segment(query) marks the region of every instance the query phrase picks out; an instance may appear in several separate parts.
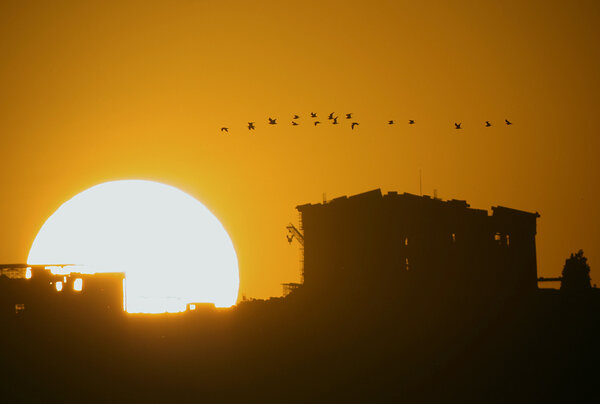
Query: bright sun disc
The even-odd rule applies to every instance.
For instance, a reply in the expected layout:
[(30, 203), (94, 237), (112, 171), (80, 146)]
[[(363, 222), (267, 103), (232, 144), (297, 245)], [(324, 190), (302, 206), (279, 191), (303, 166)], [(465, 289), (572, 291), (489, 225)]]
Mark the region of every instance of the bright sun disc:
[(216, 217), (197, 200), (176, 188), (155, 182), (138, 180), (125, 180), (103, 183), (82, 192), (63, 204), (44, 224), (34, 240), (27, 261), (29, 265), (75, 264), (84, 266), (87, 272), (124, 272), (126, 276), (126, 306), (128, 312), (172, 312), (185, 310), (186, 302), (213, 302), (218, 307), (228, 307), (236, 303), (239, 285), (239, 277), (237, 257), (230, 237)]

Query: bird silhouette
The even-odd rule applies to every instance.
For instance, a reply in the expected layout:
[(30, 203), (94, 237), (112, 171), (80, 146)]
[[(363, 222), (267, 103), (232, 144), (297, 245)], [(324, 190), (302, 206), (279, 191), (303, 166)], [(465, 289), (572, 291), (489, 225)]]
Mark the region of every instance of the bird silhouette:
[(315, 121), (314, 124), (316, 127), (319, 123), (320, 125), (320, 121)]
[(411, 119), (407, 122), (412, 125), (413, 124), (415, 124), (415, 121)]
[(311, 112), (310, 114), (312, 118), (316, 118), (317, 117), (317, 113)]
[(267, 122), (271, 125), (273, 125), (277, 124), (276, 119), (273, 119), (269, 117), (268, 120), (270, 122)]
[(461, 123), (454, 123), (455, 127), (455, 129), (461, 129)]
[(329, 120), (333, 120), (334, 118), (334, 112), (333, 112), (329, 114), (328, 117)]
[(293, 118), (294, 119), (299, 119), (299, 116), (298, 115), (294, 115)]
[(337, 125), (338, 123), (338, 117), (334, 117), (336, 118), (333, 118), (333, 120), (332, 124)]
[(346, 119), (351, 119), (352, 117), (352, 113), (347, 113), (346, 115)]
[(491, 127), (492, 125), (489, 121), (485, 121), (485, 126), (487, 127)]
[(291, 235), (286, 235), (286, 237), (289, 244), (290, 242), (290, 245), (293, 239), (293, 234)]
[(295, 126), (299, 125), (297, 122), (293, 121), (292, 120), (292, 125)]
[(225, 132), (228, 133), (228, 128), (226, 127), (221, 127), (221, 132)]
[(351, 127), (352, 131), (355, 127), (356, 126), (360, 125), (359, 124), (358, 122), (352, 122)]
[(393, 125), (394, 123), (394, 121), (393, 120), (389, 120), (388, 123), (389, 125)]
[(505, 119), (506, 126), (507, 125), (512, 125), (512, 122), (508, 121), (510, 120)]
[(248, 122), (248, 129), (251, 130), (255, 130), (255, 128), (254, 124), (255, 122)]

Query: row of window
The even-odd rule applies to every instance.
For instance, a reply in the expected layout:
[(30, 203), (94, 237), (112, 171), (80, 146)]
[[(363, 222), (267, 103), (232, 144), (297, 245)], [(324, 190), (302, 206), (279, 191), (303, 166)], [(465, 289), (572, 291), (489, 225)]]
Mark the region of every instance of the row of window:
[[(76, 291), (82, 291), (83, 286), (83, 282), (82, 278), (76, 278), (73, 283), (73, 290)], [(67, 282), (67, 277), (65, 276), (62, 281), (58, 281), (55, 283), (55, 287), (58, 292), (62, 291), (64, 287), (64, 286)]]
[[(502, 242), (502, 237), (501, 233), (496, 233), (494, 236), (494, 240), (500, 243)], [(505, 238), (506, 246), (510, 246), (510, 236), (506, 233)], [(405, 260), (405, 270), (409, 270), (410, 269), (409, 260), (407, 257)], [(456, 242), (456, 235), (457, 234), (453, 233), (451, 234), (452, 242)], [(404, 241), (404, 245), (408, 247), (408, 237), (405, 237)]]
[[(494, 238), (495, 241), (500, 242), (502, 241), (502, 234), (500, 233), (495, 233)], [(511, 245), (510, 244), (510, 237), (507, 233), (505, 236), (505, 241), (507, 246)], [(453, 243), (456, 242), (456, 235), (455, 233), (451, 233), (451, 239)], [(409, 241), (408, 237), (404, 237), (404, 245), (408, 247)]]

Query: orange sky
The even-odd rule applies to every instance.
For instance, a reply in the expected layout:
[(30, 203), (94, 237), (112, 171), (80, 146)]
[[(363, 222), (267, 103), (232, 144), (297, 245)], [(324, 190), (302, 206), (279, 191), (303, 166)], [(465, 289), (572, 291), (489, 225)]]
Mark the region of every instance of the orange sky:
[[(100, 182), (132, 178), (155, 180), (178, 187), (201, 201), (220, 219), (234, 241), (240, 265), (240, 292), (256, 298), (281, 295), (280, 283), (299, 280), (298, 247), (287, 245), (285, 224), (298, 221), (295, 205), (320, 201), (324, 192), (331, 198), (375, 189), (419, 193), (419, 169), (423, 170), (423, 192), (432, 194), (435, 187), (442, 199), (465, 199), (476, 209), (498, 204), (541, 213), (538, 223), (538, 263), (540, 276), (559, 275), (567, 254), (583, 247), (591, 265), (593, 282), (600, 280), (600, 214), (598, 210), (600, 136), (596, 127), (600, 85), (600, 4), (595, 1), (580, 2), (514, 1), (493, 2), (311, 1), (165, 1), (31, 2), (6, 1), (0, 2), (0, 177), (0, 262), (23, 262), (41, 224), (67, 199)], [(312, 127), (306, 116), (312, 110), (321, 114), (353, 112), (361, 126), (353, 132), (345, 125)], [(301, 114), (300, 127), (290, 127), (291, 114)], [(281, 124), (268, 128), (267, 116), (278, 117)], [(245, 127), (247, 121), (257, 121), (257, 130), (251, 134)], [(464, 123), (462, 132), (452, 129), (455, 121)], [(219, 133), (220, 126), (230, 126), (230, 135)], [(505, 117), (515, 122), (510, 128), (501, 124)], [(401, 125), (386, 126), (387, 119), (397, 119)], [(483, 128), (484, 120), (492, 120), (493, 128)], [(413, 127), (404, 124), (409, 118), (418, 121)]]

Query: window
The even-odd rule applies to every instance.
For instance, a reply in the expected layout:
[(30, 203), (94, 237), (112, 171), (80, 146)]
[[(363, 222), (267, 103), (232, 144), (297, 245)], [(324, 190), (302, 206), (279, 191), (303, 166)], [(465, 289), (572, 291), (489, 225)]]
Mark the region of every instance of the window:
[(404, 241), (404, 245), (407, 246), (408, 246), (408, 237), (405, 237)]
[(510, 237), (507, 233), (506, 238), (506, 245), (509, 246), (510, 246)]
[(31, 279), (32, 275), (31, 267), (27, 267), (29, 268), (26, 268), (25, 278), (27, 279)]
[(55, 286), (57, 291), (62, 291), (63, 287), (63, 282), (59, 281), (57, 282), (56, 282)]
[(456, 242), (456, 235), (457, 234), (453, 233), (452, 232), (451, 237), (453, 243)]
[(410, 268), (409, 264), (409, 260), (407, 257), (405, 260), (405, 270), (407, 270), (407, 272)]
[(497, 232), (496, 234), (495, 232), (494, 239), (494, 240), (500, 242), (501, 240), (501, 233)]
[(73, 284), (73, 289), (76, 291), (82, 291), (82, 278), (76, 278)]
[(15, 313), (18, 314), (19, 314), (25, 310), (25, 304), (15, 304)]
[(196, 305), (194, 304), (190, 304), (189, 307), (190, 310), (196, 310)]

